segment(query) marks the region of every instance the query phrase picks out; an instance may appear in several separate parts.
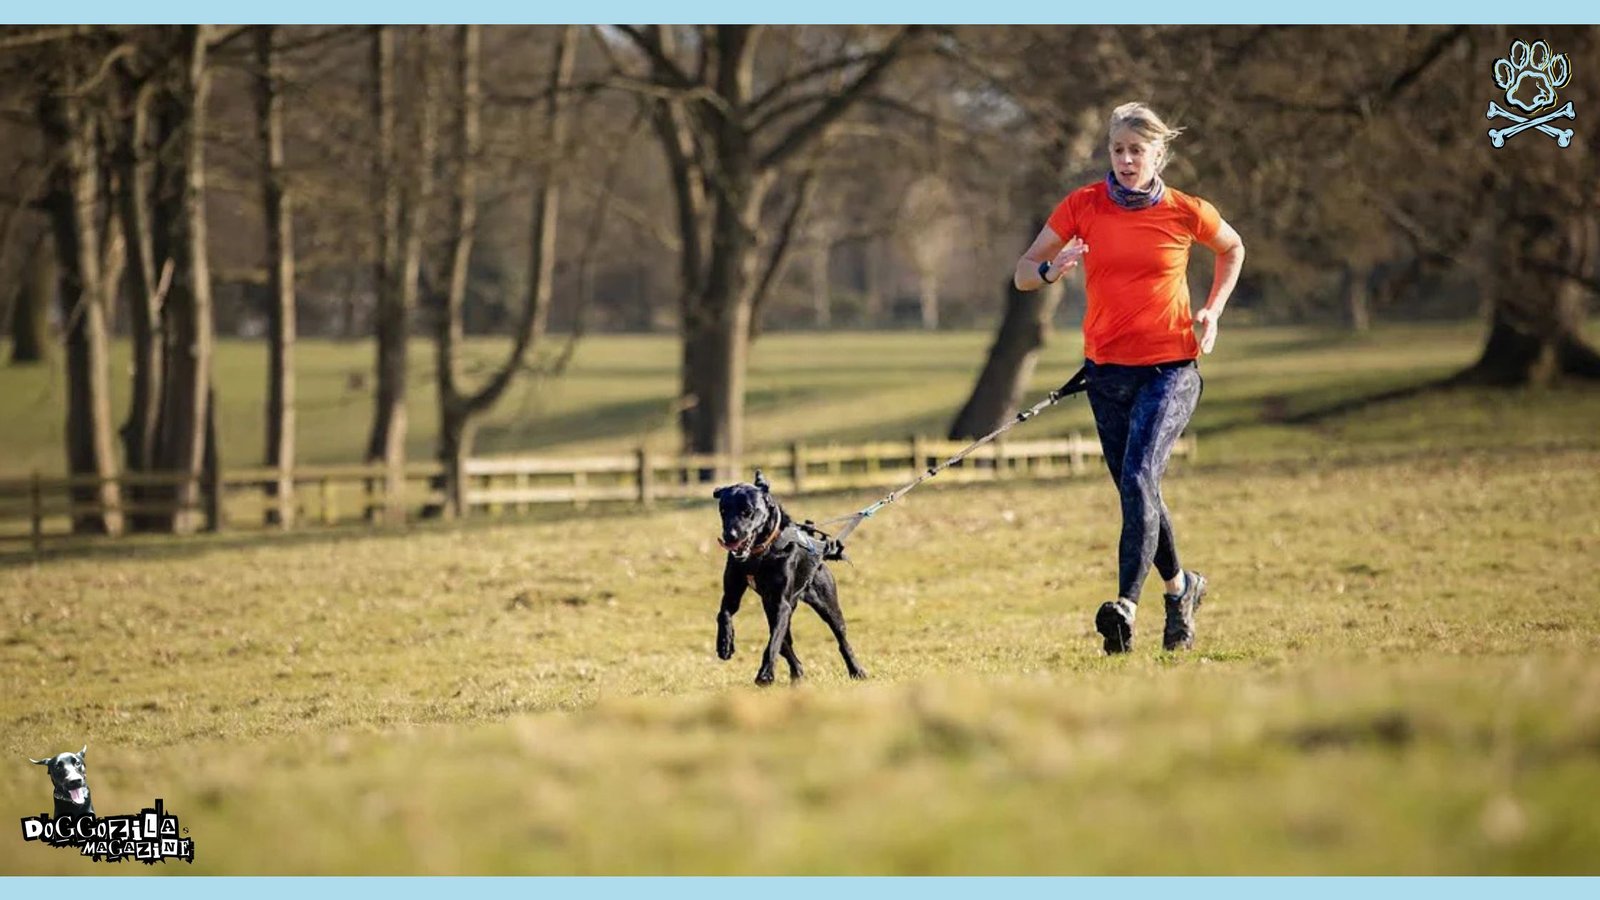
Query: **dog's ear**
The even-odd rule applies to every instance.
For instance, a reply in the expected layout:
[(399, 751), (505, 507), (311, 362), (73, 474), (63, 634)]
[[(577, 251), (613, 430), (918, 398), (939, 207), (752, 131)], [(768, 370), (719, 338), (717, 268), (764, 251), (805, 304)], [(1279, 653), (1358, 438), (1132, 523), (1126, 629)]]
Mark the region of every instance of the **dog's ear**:
[(726, 486), (717, 488), (712, 492), (712, 497), (718, 499), (726, 493), (730, 489)]
[(79, 754), (80, 759), (85, 758), (87, 749), (87, 744), (85, 744)]
[(41, 759), (37, 759), (29, 758), (31, 763), (41, 765), (47, 766), (52, 762), (51, 758)]
[(769, 493), (770, 485), (761, 470), (758, 467), (755, 471), (754, 485), (764, 493)]

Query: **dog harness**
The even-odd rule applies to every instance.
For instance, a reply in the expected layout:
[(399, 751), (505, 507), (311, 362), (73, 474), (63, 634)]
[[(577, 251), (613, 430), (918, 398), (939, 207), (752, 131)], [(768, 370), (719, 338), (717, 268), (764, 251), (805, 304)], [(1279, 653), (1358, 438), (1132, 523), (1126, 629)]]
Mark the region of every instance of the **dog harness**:
[[(797, 581), (796, 595), (802, 593), (808, 588), (817, 568), (825, 559), (844, 559), (842, 547), (832, 540), (822, 541), (807, 532), (815, 528), (808, 523), (802, 524), (791, 522), (776, 531), (759, 551), (753, 550), (750, 555), (751, 559), (796, 548), (802, 550), (803, 558), (796, 571)], [(747, 573), (747, 582), (751, 587), (755, 587), (755, 575)]]

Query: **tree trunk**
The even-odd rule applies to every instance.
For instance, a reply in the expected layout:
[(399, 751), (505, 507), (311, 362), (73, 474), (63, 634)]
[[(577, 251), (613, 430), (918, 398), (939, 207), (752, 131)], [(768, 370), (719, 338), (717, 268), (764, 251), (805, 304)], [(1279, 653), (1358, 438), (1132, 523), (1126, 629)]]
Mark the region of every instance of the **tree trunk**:
[(989, 433), (1015, 415), (1027, 387), (1031, 381), (1040, 351), (1047, 341), (1051, 321), (1064, 289), (1059, 283), (1026, 293), (1017, 290), (1009, 278), (1006, 287), (1007, 301), (1001, 324), (973, 391), (951, 425), (947, 436), (952, 440), (974, 439)]
[(1505, 387), (1547, 386), (1565, 377), (1600, 380), (1600, 355), (1582, 338), (1583, 310), (1581, 299), (1568, 289), (1565, 296), (1553, 302), (1551, 311), (1556, 322), (1532, 327), (1523, 314), (1498, 301), (1491, 312), (1490, 330), (1479, 360), (1456, 377), (1458, 383)]
[(295, 299), (296, 295), (292, 197), (284, 170), (285, 159), (281, 65), (274, 49), (274, 26), (259, 26), (255, 33), (258, 69), (255, 87), (259, 131), (265, 164), (262, 173), (263, 206), (265, 211), (269, 290), (272, 298), (269, 308), (269, 380), (266, 413), (265, 465), (277, 470), (276, 482), (268, 488), (272, 499), (265, 520), (286, 529), (292, 526), (295, 516), (293, 471), (295, 452), (295, 382), (293, 365), (296, 334)]
[[(723, 455), (737, 459), (742, 450), (745, 381), (750, 321), (748, 304), (736, 302), (723, 316), (698, 323), (686, 343), (693, 361), (687, 372), (686, 394), (696, 398), (689, 437), (689, 452)], [(719, 467), (715, 477), (725, 478), (733, 474), (725, 467)]]
[[(760, 253), (755, 238), (765, 187), (735, 165), (725, 163), (717, 196), (705, 288), (695, 301), (689, 321), (685, 323), (685, 370), (684, 395), (695, 399), (689, 410), (688, 451), (694, 453), (717, 454), (736, 459), (742, 454), (745, 379), (752, 320), (752, 295)], [(720, 466), (715, 477), (726, 478), (733, 473)]]
[(919, 285), (921, 322), (923, 330), (934, 331), (939, 328), (939, 299), (940, 279), (937, 272), (929, 269), (919, 270)]
[(455, 519), (467, 514), (465, 468), (475, 430), (459, 387), (459, 349), (464, 340), (463, 312), (477, 221), (477, 172), (481, 141), (481, 29), (475, 25), (461, 25), (458, 32), (457, 61), (461, 105), (457, 131), (458, 179), (453, 200), (454, 242), (445, 306), (436, 325), (436, 372), (440, 430), (437, 456), (444, 469), (445, 515)]
[(818, 228), (814, 234), (815, 243), (811, 253), (811, 288), (813, 300), (813, 323), (817, 329), (828, 329), (832, 322), (832, 287), (830, 275), (832, 248), (831, 236), (826, 229)]
[(157, 457), (159, 470), (186, 476), (167, 496), (175, 508), (164, 519), (165, 527), (174, 533), (192, 533), (202, 522), (202, 469), (205, 461), (214, 336), (205, 211), (206, 190), (204, 140), (209, 89), (208, 48), (209, 26), (182, 26), (184, 74), (179, 101), (186, 115), (178, 138), (181, 149), (180, 215), (174, 224), (175, 238), (171, 243), (173, 275), (163, 314), (170, 341)]
[(1500, 206), (1504, 218), (1493, 245), (1490, 330), (1481, 356), (1472, 366), (1455, 376), (1458, 383), (1499, 386), (1548, 385), (1565, 377), (1600, 380), (1600, 357), (1582, 336), (1587, 297), (1591, 290), (1600, 242), (1600, 221), (1581, 211), (1562, 213), (1541, 208), (1542, 195), (1525, 185), (1513, 185)]
[(868, 327), (880, 327), (883, 323), (885, 251), (885, 241), (881, 238), (875, 237), (867, 240), (865, 244), (865, 257), (863, 261), (864, 299), (864, 318)]
[[(150, 135), (151, 107), (157, 87), (151, 81), (139, 85), (124, 75), (120, 84), (127, 103), (124, 126), (118, 131), (114, 161), (118, 175), (117, 204), (120, 228), (126, 244), (128, 263), (125, 274), (131, 341), (132, 391), (128, 414), (120, 430), (126, 469), (131, 472), (154, 471), (159, 436), (163, 373), (167, 356), (162, 333), (162, 297), (173, 273), (170, 258), (157, 262), (155, 229), (150, 212), (153, 188), (154, 150)], [(145, 512), (132, 512), (127, 519), (130, 530), (152, 530), (162, 526), (161, 519)], [(146, 487), (132, 487), (128, 492), (134, 504), (143, 504), (159, 494)]]
[(98, 134), (71, 72), (59, 94), (53, 92), (41, 101), (42, 126), (61, 156), (56, 187), (48, 201), (58, 261), (59, 283), (58, 294), (66, 346), (68, 391), (66, 447), (70, 475), (98, 479), (97, 483), (72, 489), (73, 505), (83, 507), (71, 516), (74, 533), (116, 534), (122, 527), (113, 445), (107, 364), (108, 355), (100, 233), (101, 165)]
[(366, 460), (402, 465), (405, 424), (404, 394), (406, 318), (400, 299), (401, 196), (397, 165), (395, 74), (395, 34), (392, 26), (379, 26), (374, 29), (371, 49), (373, 114), (376, 135), (374, 197), (376, 241), (373, 284), (374, 297), (375, 369), (374, 419), (369, 434)]
[(1374, 273), (1372, 267), (1358, 266), (1352, 263), (1346, 263), (1343, 270), (1342, 291), (1352, 330), (1359, 333), (1365, 333), (1371, 329), (1371, 284)]
[(419, 288), (423, 239), (428, 205), (431, 200), (434, 158), (434, 99), (429, 68), (431, 33), (425, 30), (418, 38), (419, 114), (413, 149), (406, 155), (409, 163), (403, 185), (397, 177), (399, 169), (395, 125), (394, 41), (391, 28), (379, 27), (375, 37), (374, 66), (377, 83), (375, 110), (379, 136), (379, 186), (381, 279), (377, 299), (376, 407), (366, 457), (369, 462), (383, 460), (389, 473), (385, 519), (393, 524), (405, 520), (399, 481), (406, 460), (408, 341)]
[[(654, 102), (654, 118), (675, 195), (680, 243), (680, 307), (682, 335), (680, 425), (686, 450), (735, 456), (741, 452), (746, 356), (754, 318), (753, 307), (782, 265), (788, 242), (784, 234), (769, 242), (772, 262), (761, 273), (762, 201), (782, 169), (823, 140), (830, 127), (879, 82), (890, 65), (910, 46), (921, 27), (907, 26), (871, 57), (849, 83), (837, 86), (826, 98), (799, 104), (810, 112), (798, 118), (773, 114), (807, 89), (791, 90), (780, 84), (760, 96), (753, 94), (753, 61), (762, 26), (726, 25), (699, 29), (698, 63), (683, 65), (674, 60), (671, 29), (620, 27), (617, 33), (635, 44), (651, 69), (651, 80), (665, 88)], [(799, 191), (784, 231), (794, 226), (809, 190)]]
[(57, 293), (58, 268), (55, 252), (49, 238), (49, 231), (41, 233), (29, 255), (12, 312), (12, 364), (28, 364), (48, 361), (52, 355), (54, 341), (49, 316), (49, 308)]
[(436, 329), (437, 370), (440, 419), (438, 457), (446, 472), (446, 514), (457, 518), (467, 514), (465, 465), (472, 452), (480, 418), (502, 397), (542, 336), (553, 289), (557, 229), (560, 207), (560, 162), (566, 151), (568, 126), (567, 99), (576, 57), (577, 28), (569, 25), (563, 29), (552, 65), (544, 123), (544, 163), (534, 195), (530, 245), (528, 291), (511, 350), (480, 390), (465, 395), (460, 387), (458, 351), (463, 333), (461, 317), (477, 220), (477, 163), (480, 150), (480, 29), (476, 26), (461, 26), (458, 55), (462, 102), (457, 145), (461, 158), (454, 204), (454, 246), (445, 308)]
[[(1012, 278), (1005, 279), (1006, 305), (1000, 327), (969, 399), (949, 427), (950, 439), (976, 438), (994, 430), (1015, 414), (1035, 369), (1039, 352), (1050, 336), (1050, 325), (1064, 289), (1058, 284), (1026, 293), (1017, 291)], [(1050, 198), (1061, 196), (1062, 173), (1078, 173), (1090, 165), (1100, 151), (1102, 134), (1096, 110), (1086, 107), (1077, 117), (1071, 129), (1061, 129), (1042, 148), (1020, 183), (1017, 208), (1037, 207), (1043, 203), (1055, 204)], [(1040, 209), (1026, 240), (1030, 242), (1046, 226), (1045, 209)]]

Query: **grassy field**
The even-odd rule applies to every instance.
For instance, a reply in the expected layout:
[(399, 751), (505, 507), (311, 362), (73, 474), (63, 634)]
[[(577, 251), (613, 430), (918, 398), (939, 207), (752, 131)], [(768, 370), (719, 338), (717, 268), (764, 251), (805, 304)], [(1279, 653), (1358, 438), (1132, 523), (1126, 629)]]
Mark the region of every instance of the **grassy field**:
[[(1468, 364), (1480, 350), (1481, 326), (1464, 324), (1390, 326), (1365, 335), (1317, 328), (1229, 328), (1218, 354), (1205, 360), (1207, 391), (1193, 429), (1224, 457), (1258, 459), (1318, 456), (1357, 441), (1356, 452), (1417, 449), (1420, 442), (1484, 445), (1531, 440), (1587, 440), (1593, 419), (1547, 418), (1518, 404), (1449, 395), (1377, 430), (1362, 417), (1298, 430), (1275, 427), (1279, 421), (1355, 398), (1444, 375)], [(991, 336), (975, 332), (925, 333), (772, 334), (757, 343), (750, 375), (746, 442), (754, 449), (806, 442), (900, 439), (914, 433), (942, 436), (970, 388)], [(489, 416), (478, 443), (480, 452), (578, 453), (648, 445), (659, 452), (676, 451), (677, 344), (670, 336), (606, 336), (583, 341), (568, 372), (560, 378), (524, 378)], [(360, 461), (372, 413), (371, 345), (307, 340), (298, 349), (299, 458), (312, 464)], [(65, 382), (59, 367), (0, 367), (0, 477), (62, 472)], [(260, 465), (264, 445), (265, 345), (224, 340), (218, 354), (219, 431), (225, 467)], [(430, 349), (422, 341), (412, 348), (409, 456), (431, 459), (437, 426)], [(1074, 333), (1058, 334), (1042, 357), (1030, 396), (1038, 396), (1066, 380), (1081, 362), (1081, 344)], [(1074, 400), (1028, 426), (1029, 436), (1092, 429), (1086, 405)], [(113, 421), (122, 422), (128, 400), (127, 345), (119, 342), (113, 351)], [(468, 370), (487, 368), (503, 348), (497, 341), (472, 342)], [(1600, 409), (1580, 393), (1572, 399), (1587, 411)], [(1600, 319), (1590, 331), (1600, 341)]]
[[(873, 680), (849, 683), (821, 621), (802, 611), (795, 632), (809, 681), (762, 690), (751, 685), (766, 628), (752, 599), (739, 619), (739, 654), (725, 664), (711, 653), (720, 565), (709, 503), (639, 512), (593, 511), (562, 521), (488, 521), (407, 531), (131, 541), (0, 566), (0, 756), (0, 815), (11, 821), (49, 809), (48, 779), (24, 759), (89, 744), (90, 780), (100, 813), (133, 812), (159, 795), (192, 832), (198, 860), (155, 873), (1600, 873), (1600, 603), (1591, 562), (1600, 550), (1600, 395), (1579, 390), (1435, 393), (1291, 425), (1295, 415), (1449, 372), (1476, 352), (1472, 328), (1416, 326), (1355, 338), (1304, 331), (1239, 331), (1206, 369), (1200, 462), (1173, 472), (1166, 487), (1186, 561), (1213, 579), (1195, 652), (1160, 653), (1158, 604), (1145, 604), (1134, 654), (1103, 657), (1090, 618), (1113, 585), (1118, 504), (1105, 480), (925, 488), (857, 531), (853, 565), (836, 569), (854, 644)], [(751, 433), (759, 444), (820, 435), (846, 439), (938, 429), (983, 347), (982, 336), (771, 337), (755, 374)], [(570, 378), (507, 404), (489, 438), (492, 446), (582, 449), (638, 441), (671, 393), (671, 346), (647, 339), (587, 343)], [(48, 464), (48, 432), (19, 377), (2, 374), (9, 467)], [(100, 872), (141, 875), (19, 839), (0, 840), (0, 873)], [(307, 413), (306, 452), (347, 459), (360, 429)], [(327, 345), (304, 354), (323, 376), (308, 402), (332, 402), (352, 352)], [(873, 498), (854, 494), (791, 501), (801, 516), (836, 516)], [(1054, 347), (1037, 382), (1042, 390), (1069, 374), (1072, 347)], [(1046, 433), (1088, 426), (1077, 403), (1037, 423)], [(242, 394), (248, 347), (232, 347), (230, 391)]]

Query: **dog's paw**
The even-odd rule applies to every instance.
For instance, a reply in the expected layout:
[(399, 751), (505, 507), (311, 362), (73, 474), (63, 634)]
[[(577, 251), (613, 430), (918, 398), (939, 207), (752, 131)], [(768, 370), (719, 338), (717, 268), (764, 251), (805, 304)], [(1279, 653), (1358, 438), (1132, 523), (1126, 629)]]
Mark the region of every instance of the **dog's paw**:
[(725, 661), (731, 659), (735, 653), (734, 631), (731, 626), (719, 627), (716, 643), (716, 651), (719, 658)]
[(859, 681), (868, 679), (869, 675), (867, 671), (863, 669), (857, 669), (857, 670), (850, 672), (850, 678)]
[(775, 677), (774, 672), (767, 669), (760, 670), (755, 678), (755, 684), (764, 687), (769, 686), (774, 683)]

